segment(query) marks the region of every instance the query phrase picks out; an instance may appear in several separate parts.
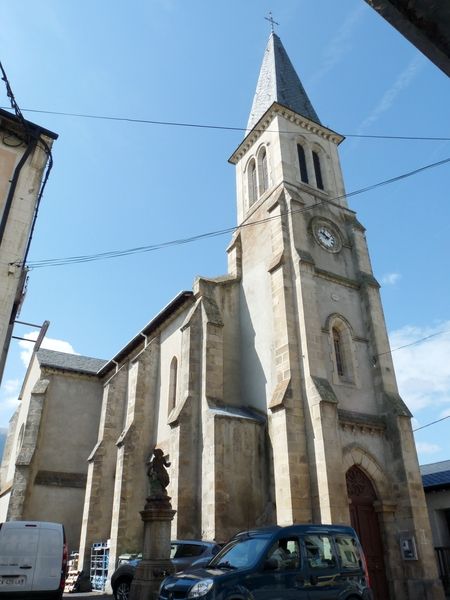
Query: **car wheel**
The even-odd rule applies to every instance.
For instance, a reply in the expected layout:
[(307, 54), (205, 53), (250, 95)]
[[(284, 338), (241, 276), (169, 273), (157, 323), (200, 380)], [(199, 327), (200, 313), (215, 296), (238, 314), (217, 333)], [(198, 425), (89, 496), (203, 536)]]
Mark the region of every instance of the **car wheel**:
[(127, 579), (121, 579), (117, 584), (114, 589), (114, 596), (116, 600), (127, 600), (129, 599), (131, 584), (131, 580)]

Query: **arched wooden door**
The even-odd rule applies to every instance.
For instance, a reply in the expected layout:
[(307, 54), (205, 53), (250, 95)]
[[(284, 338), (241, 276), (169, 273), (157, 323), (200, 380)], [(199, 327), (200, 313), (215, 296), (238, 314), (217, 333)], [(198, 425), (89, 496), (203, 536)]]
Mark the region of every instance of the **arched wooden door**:
[(374, 592), (375, 600), (388, 600), (389, 596), (384, 564), (384, 555), (378, 519), (373, 504), (377, 497), (371, 481), (359, 467), (353, 466), (348, 470), (346, 475), (347, 489), (350, 505), (351, 524), (357, 532), (365, 554), (371, 585)]

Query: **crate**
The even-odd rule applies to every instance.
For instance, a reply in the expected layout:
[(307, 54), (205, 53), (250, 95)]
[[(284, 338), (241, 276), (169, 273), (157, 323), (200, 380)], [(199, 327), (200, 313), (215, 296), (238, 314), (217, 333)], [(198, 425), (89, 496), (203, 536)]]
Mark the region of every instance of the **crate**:
[(109, 560), (109, 540), (105, 542), (99, 542), (92, 544), (91, 549), (90, 574), (91, 585), (93, 590), (104, 591), (108, 574)]

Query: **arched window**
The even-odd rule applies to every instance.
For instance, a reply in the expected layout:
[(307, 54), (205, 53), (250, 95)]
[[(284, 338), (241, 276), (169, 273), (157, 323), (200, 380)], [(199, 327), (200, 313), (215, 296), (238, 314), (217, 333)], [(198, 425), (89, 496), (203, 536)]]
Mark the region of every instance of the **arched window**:
[(332, 334), (334, 346), (336, 365), (337, 372), (340, 377), (344, 377), (345, 373), (345, 366), (343, 348), (343, 344), (342, 340), (341, 335), (338, 329), (334, 327), (332, 330)]
[(169, 382), (168, 405), (168, 414), (174, 409), (176, 405), (177, 385), (177, 372), (178, 362), (176, 357), (173, 357), (170, 365)]
[(297, 144), (297, 148), (299, 164), (301, 181), (305, 183), (309, 183), (308, 177), (307, 166), (305, 152), (304, 148), (301, 144)]
[(318, 188), (323, 190), (324, 188), (321, 166), (319, 153), (315, 151), (312, 151), (313, 162), (316, 180), (316, 184)]
[(248, 170), (248, 181), (249, 203), (250, 207), (257, 199), (257, 180), (256, 163), (253, 158), (249, 165)]
[(267, 156), (267, 152), (265, 148), (263, 148), (259, 155), (259, 192), (261, 196), (268, 188), (268, 173)]
[(355, 351), (351, 326), (345, 318), (337, 314), (329, 316), (327, 323), (327, 328), (329, 332), (329, 339), (331, 347), (332, 373), (333, 381), (338, 384), (343, 383), (357, 385), (355, 366)]

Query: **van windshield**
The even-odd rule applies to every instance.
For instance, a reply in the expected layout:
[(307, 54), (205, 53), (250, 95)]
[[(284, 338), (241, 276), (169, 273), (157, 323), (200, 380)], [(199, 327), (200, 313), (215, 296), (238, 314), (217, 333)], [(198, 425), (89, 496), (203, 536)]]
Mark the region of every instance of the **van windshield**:
[(235, 569), (239, 569), (248, 568), (254, 565), (260, 558), (262, 553), (267, 546), (271, 538), (269, 537), (258, 536), (256, 537), (248, 537), (235, 539), (230, 541), (214, 558), (209, 564), (208, 567)]

